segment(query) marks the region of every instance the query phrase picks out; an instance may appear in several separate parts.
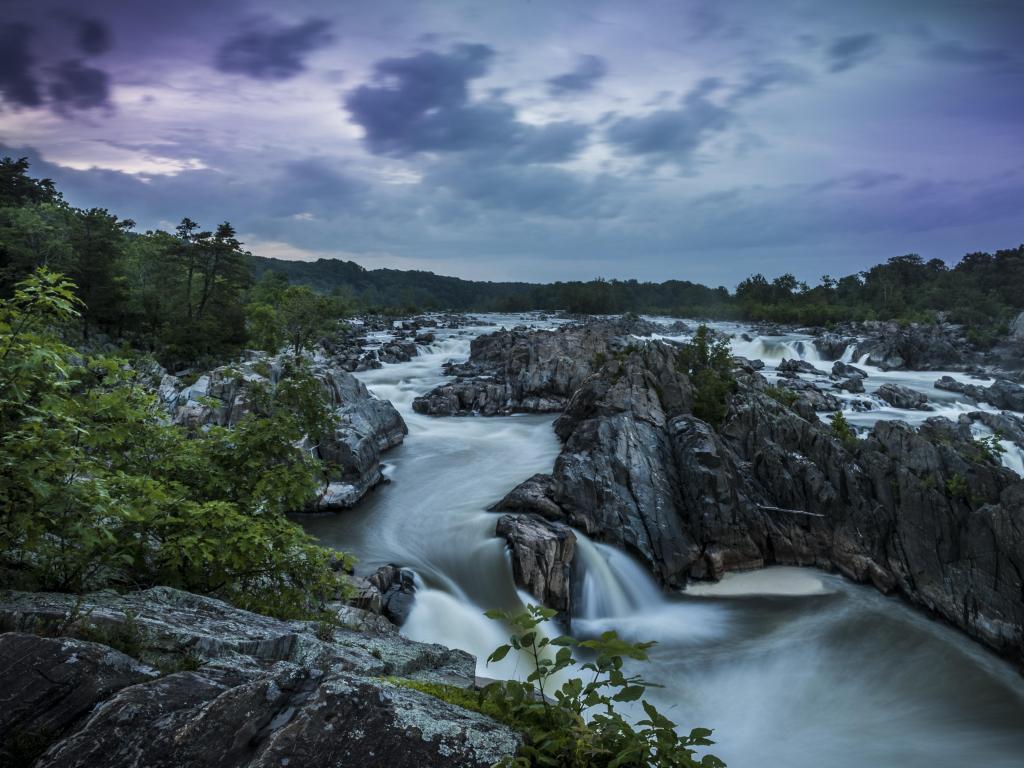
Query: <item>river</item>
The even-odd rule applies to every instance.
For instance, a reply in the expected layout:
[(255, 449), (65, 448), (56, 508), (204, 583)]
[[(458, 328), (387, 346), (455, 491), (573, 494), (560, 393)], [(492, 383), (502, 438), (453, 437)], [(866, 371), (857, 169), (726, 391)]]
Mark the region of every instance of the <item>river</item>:
[[(581, 636), (613, 628), (632, 640), (657, 640), (649, 662), (636, 670), (665, 686), (648, 692), (659, 708), (686, 728), (698, 725), (714, 729), (715, 753), (733, 768), (843, 768), (866, 765), (911, 768), (1020, 768), (1024, 763), (1024, 677), (965, 636), (876, 591), (812, 569), (778, 568), (728, 576), (717, 584), (695, 585), (684, 593), (664, 594), (640, 565), (615, 549), (580, 536), (578, 559), (582, 575), (574, 632)], [(437, 332), (437, 340), (411, 361), (357, 374), (378, 397), (393, 401), (411, 430), (403, 445), (385, 455), (389, 482), (370, 493), (357, 508), (344, 514), (306, 517), (302, 524), (324, 544), (356, 554), (362, 574), (390, 562), (413, 568), (418, 583), (414, 607), (401, 632), (411, 638), (465, 649), (478, 657), (478, 674), (490, 677), (513, 676), (523, 671), (514, 657), (487, 667), (483, 660), (506, 636), (502, 626), (482, 616), (485, 608), (517, 606), (529, 598), (516, 591), (503, 541), (494, 537), (495, 515), (486, 509), (529, 475), (550, 470), (560, 448), (549, 416), (438, 418), (413, 413), (411, 400), (445, 380), (440, 368), (445, 360), (467, 358), (471, 338), (494, 328), (483, 326)], [(884, 407), (846, 414), (854, 424), (865, 427), (880, 417), (918, 421), (930, 415), (951, 415), (975, 408), (931, 387), (942, 372), (882, 372), (869, 367), (866, 398), (886, 379), (923, 390), (938, 403), (936, 412), (910, 412)], [(734, 352), (765, 360), (767, 376), (783, 356), (821, 361), (807, 337), (734, 340)], [(532, 316), (487, 316), (491, 322), (545, 324)], [(1002, 459), (1011, 468), (1020, 455), (1013, 452)]]

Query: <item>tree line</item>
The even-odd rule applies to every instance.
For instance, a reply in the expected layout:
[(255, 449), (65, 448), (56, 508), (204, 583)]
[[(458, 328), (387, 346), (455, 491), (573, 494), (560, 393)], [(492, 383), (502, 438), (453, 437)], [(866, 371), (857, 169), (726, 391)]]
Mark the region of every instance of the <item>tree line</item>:
[(771, 280), (759, 273), (741, 281), (734, 291), (676, 279), (659, 283), (628, 280), (565, 281), (548, 284), (472, 281), (420, 271), (368, 270), (352, 262), (326, 259), (304, 263), (257, 257), (246, 250), (228, 221), (207, 230), (187, 217), (172, 231), (137, 232), (134, 223), (101, 208), (81, 209), (69, 205), (51, 180), (32, 178), (26, 159), (0, 159), (0, 297), (11, 296), (15, 284), (41, 265), (66, 275), (76, 284), (83, 303), (79, 331), (85, 343), (96, 337), (151, 353), (171, 369), (224, 360), (247, 346), (270, 349), (285, 342), (302, 347), (319, 327), (352, 312), (405, 314), (428, 310), (487, 311), (563, 310), (583, 314), (646, 313), (703, 318), (828, 325), (848, 320), (951, 321), (968, 325), (980, 345), (991, 341), (1024, 306), (1024, 245), (992, 253), (970, 253), (954, 266), (913, 254), (898, 256), (862, 272), (837, 278), (825, 274), (813, 287), (787, 273)]

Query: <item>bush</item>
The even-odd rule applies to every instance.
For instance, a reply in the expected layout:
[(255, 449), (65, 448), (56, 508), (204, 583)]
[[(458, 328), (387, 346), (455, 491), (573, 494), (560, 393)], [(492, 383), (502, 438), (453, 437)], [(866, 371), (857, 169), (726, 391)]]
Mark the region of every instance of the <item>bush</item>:
[(859, 444), (859, 440), (855, 432), (841, 411), (836, 411), (830, 418), (831, 429), (833, 434), (847, 450), (854, 451)]
[[(710, 729), (696, 728), (681, 737), (673, 723), (642, 697), (651, 683), (623, 671), (623, 659), (646, 660), (651, 643), (631, 644), (619, 638), (615, 632), (607, 632), (595, 639), (579, 641), (565, 635), (551, 639), (538, 632), (538, 626), (556, 616), (555, 610), (531, 605), (521, 613), (490, 611), (488, 617), (506, 622), (514, 629), (509, 643), (494, 650), (487, 662), (501, 661), (511, 650), (524, 651), (534, 667), (524, 683), (515, 680), (492, 683), (482, 690), (479, 709), (523, 731), (525, 741), (517, 756), (498, 765), (526, 768), (533, 766), (559, 766), (563, 768), (718, 768), (725, 764), (710, 754), (698, 759), (694, 749), (712, 745)], [(617, 704), (639, 701), (647, 717), (632, 725), (617, 709)], [(553, 690), (555, 677), (576, 665), (587, 674), (587, 681), (575, 676)], [(592, 659), (582, 664), (573, 656), (572, 645), (583, 649)]]
[(693, 398), (692, 411), (695, 416), (716, 427), (720, 426), (728, 413), (728, 400), (730, 395), (735, 392), (736, 384), (732, 371), (731, 351), (727, 340), (717, 336), (703, 323), (698, 328), (692, 340), (680, 348), (676, 361), (677, 370), (688, 375), (693, 387)]
[(60, 341), (60, 327), (78, 316), (73, 284), (54, 273), (42, 270), (19, 286), (13, 299), (0, 302), (0, 468), (0, 558), (21, 587), (68, 591), (161, 584), (224, 597), (241, 606), (291, 619), (316, 614), (320, 605), (346, 587), (329, 565), (331, 554), (282, 515), (310, 499), (322, 473), (318, 463), (293, 447), (309, 423), (319, 423), (324, 414), (310, 409), (312, 385), (297, 371), (295, 382), (233, 430), (214, 428), (191, 437), (166, 421), (156, 399), (123, 361), (112, 358), (84, 358)]

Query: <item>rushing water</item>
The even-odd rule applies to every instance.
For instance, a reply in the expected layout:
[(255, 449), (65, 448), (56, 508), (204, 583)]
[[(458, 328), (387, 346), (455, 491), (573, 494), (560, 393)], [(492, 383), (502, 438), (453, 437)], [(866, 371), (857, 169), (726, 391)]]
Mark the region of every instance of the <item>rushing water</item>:
[[(663, 594), (642, 566), (619, 550), (580, 537), (578, 548), (578, 596), (574, 632), (585, 636), (612, 629), (633, 640), (658, 640), (649, 663), (636, 670), (665, 686), (649, 692), (660, 708), (685, 727), (700, 725), (715, 729), (716, 753), (733, 768), (773, 765), (789, 768), (841, 768), (860, 766), (1020, 768), (1024, 763), (1024, 677), (957, 632), (869, 588), (808, 569), (778, 568), (729, 576), (715, 585), (696, 585), (683, 594)], [(410, 427), (406, 442), (386, 455), (390, 483), (373, 491), (357, 509), (339, 515), (310, 517), (303, 524), (325, 543), (357, 554), (364, 574), (389, 561), (414, 569), (419, 583), (413, 610), (402, 632), (413, 638), (463, 648), (478, 656), (478, 673), (492, 678), (521, 673), (511, 655), (496, 668), (481, 661), (506, 637), (502, 627), (481, 615), (489, 607), (513, 607), (530, 599), (516, 591), (503, 541), (494, 537), (495, 514), (485, 510), (531, 473), (549, 471), (559, 450), (549, 417), (439, 418), (413, 413), (412, 399), (443, 381), (442, 362), (467, 357), (470, 339), (487, 327), (438, 332), (436, 341), (410, 362), (358, 374), (374, 393), (395, 403)], [(919, 413), (883, 408), (847, 416), (864, 427), (876, 419), (952, 415), (975, 408), (938, 394), (931, 386), (941, 373), (882, 372), (870, 368), (866, 398), (887, 379), (927, 392), (942, 410)], [(783, 357), (801, 356), (827, 369), (805, 336), (733, 341), (735, 353), (763, 359), (771, 370)], [(518, 317), (497, 317), (506, 326), (523, 320)]]

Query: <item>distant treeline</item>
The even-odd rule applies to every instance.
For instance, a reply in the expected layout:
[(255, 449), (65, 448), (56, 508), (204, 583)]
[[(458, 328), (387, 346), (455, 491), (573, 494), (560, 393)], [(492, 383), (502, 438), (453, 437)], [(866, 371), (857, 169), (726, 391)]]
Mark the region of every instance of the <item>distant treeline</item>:
[(40, 265), (65, 274), (75, 282), (84, 304), (79, 331), (87, 343), (97, 332), (127, 346), (152, 352), (165, 365), (176, 367), (223, 359), (250, 345), (266, 347), (289, 338), (293, 344), (313, 332), (310, 317), (337, 318), (353, 312), (407, 313), (426, 310), (487, 311), (561, 310), (592, 314), (631, 312), (822, 325), (848, 320), (885, 319), (925, 322), (943, 318), (970, 325), (979, 343), (985, 343), (1024, 307), (1024, 247), (965, 256), (955, 267), (913, 255), (900, 256), (858, 274), (835, 279), (826, 275), (813, 287), (788, 274), (770, 280), (759, 274), (742, 281), (733, 292), (676, 279), (660, 283), (601, 279), (547, 284), (469, 281), (422, 271), (367, 270), (352, 262), (337, 260), (301, 262), (262, 258), (247, 252), (227, 221), (207, 230), (186, 217), (174, 231), (136, 232), (134, 223), (100, 208), (80, 209), (69, 205), (51, 180), (32, 178), (26, 159), (0, 159), (0, 297), (10, 296), (13, 286)]

